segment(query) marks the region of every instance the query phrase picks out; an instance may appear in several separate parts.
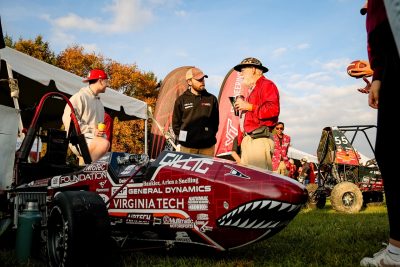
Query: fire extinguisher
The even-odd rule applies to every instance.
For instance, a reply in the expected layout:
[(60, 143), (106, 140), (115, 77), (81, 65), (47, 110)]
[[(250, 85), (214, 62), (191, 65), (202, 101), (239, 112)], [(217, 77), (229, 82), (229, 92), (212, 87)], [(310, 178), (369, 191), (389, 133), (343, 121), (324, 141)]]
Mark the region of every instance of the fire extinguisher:
[(36, 247), (39, 247), (40, 232), (42, 216), (39, 210), (38, 203), (37, 201), (26, 201), (26, 208), (19, 214), (18, 219), (18, 223), (16, 243), (16, 253), (17, 259), (21, 262), (26, 262), (31, 255), (34, 246), (34, 242), (37, 242)]

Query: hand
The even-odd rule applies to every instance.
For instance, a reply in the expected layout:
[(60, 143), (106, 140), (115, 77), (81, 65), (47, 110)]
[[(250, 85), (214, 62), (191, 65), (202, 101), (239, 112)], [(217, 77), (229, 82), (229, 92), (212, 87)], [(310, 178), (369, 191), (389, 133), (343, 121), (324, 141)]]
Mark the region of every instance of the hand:
[(251, 104), (241, 98), (238, 98), (235, 103), (235, 108), (239, 110), (251, 110), (252, 106)]
[(95, 129), (95, 133), (94, 136), (97, 137), (105, 137), (106, 136), (106, 132), (104, 131), (100, 131), (97, 129)]
[(368, 101), (369, 106), (375, 109), (377, 109), (379, 105), (379, 93), (381, 85), (381, 81), (379, 80), (374, 80), (371, 84)]

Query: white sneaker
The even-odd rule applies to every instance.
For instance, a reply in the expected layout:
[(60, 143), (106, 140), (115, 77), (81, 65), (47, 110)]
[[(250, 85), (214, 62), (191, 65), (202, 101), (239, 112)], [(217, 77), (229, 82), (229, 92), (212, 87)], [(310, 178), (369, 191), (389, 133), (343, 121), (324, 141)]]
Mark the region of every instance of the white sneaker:
[(360, 262), (360, 266), (369, 267), (367, 266), (374, 267), (400, 267), (400, 261), (396, 261), (390, 256), (390, 252), (386, 249), (388, 248), (384, 248), (378, 252), (374, 254), (372, 258), (368, 257), (363, 258)]

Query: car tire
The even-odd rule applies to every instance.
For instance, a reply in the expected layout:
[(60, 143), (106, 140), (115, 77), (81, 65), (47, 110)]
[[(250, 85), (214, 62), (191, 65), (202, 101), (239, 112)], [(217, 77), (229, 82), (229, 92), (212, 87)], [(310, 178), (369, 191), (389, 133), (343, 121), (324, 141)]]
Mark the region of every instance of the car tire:
[(325, 207), (326, 201), (326, 193), (322, 190), (317, 191), (318, 187), (319, 187), (318, 184), (311, 183), (313, 184), (307, 184), (306, 188), (308, 192), (308, 199), (305, 207), (307, 208), (314, 209), (319, 208), (317, 209), (322, 209)]
[(56, 194), (53, 200), (47, 223), (47, 241), (48, 261), (50, 266), (102, 266), (107, 265), (107, 256), (110, 237), (110, 224), (107, 209), (103, 200), (98, 194), (92, 192), (80, 191), (69, 191)]
[(340, 212), (352, 213), (356, 213), (360, 211), (363, 205), (363, 196), (360, 189), (354, 183), (348, 182), (342, 182), (334, 186), (330, 197), (332, 208)]

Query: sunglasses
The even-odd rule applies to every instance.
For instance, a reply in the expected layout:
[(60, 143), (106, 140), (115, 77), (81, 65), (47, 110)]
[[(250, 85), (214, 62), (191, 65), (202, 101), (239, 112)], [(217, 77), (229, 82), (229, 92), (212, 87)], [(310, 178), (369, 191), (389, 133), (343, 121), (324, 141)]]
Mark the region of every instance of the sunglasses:
[(279, 130), (284, 130), (284, 128), (282, 127), (277, 127), (274, 129)]

